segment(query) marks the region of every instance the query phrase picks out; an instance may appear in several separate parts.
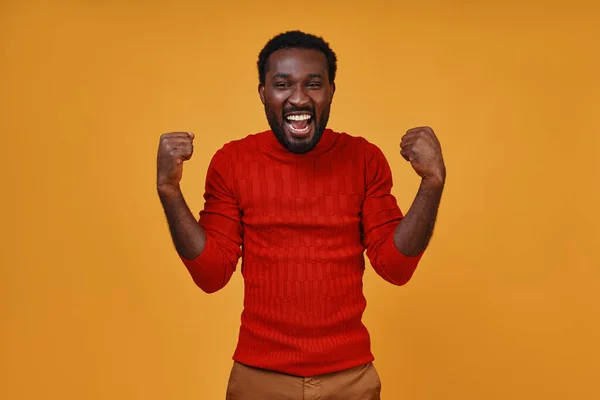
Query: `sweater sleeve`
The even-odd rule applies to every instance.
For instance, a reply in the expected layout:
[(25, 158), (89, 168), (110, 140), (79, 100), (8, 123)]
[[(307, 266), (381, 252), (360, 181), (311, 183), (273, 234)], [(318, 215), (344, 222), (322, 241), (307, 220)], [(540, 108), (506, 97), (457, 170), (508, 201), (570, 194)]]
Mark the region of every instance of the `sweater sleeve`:
[(362, 208), (362, 220), (363, 238), (367, 256), (377, 274), (387, 281), (395, 285), (404, 285), (410, 280), (424, 252), (414, 256), (406, 256), (397, 249), (394, 242), (394, 232), (403, 215), (391, 190), (393, 184), (391, 170), (385, 156), (377, 146), (367, 143), (366, 160), (366, 193)]
[(207, 293), (216, 292), (225, 286), (229, 281), (236, 267), (241, 254), (242, 234), (243, 234), (240, 209), (231, 185), (232, 165), (225, 153), (224, 148), (215, 153), (211, 161), (207, 172), (204, 197), (205, 203), (198, 222), (204, 230), (206, 238), (205, 247), (198, 257), (192, 260), (180, 257), (197, 286)]

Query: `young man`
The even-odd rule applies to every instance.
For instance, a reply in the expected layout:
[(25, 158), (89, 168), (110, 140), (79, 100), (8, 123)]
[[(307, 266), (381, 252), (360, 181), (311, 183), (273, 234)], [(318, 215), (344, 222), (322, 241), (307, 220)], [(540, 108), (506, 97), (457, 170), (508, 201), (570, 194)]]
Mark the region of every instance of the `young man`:
[(400, 139), (400, 153), (421, 178), (420, 187), (409, 211), (404, 216), (391, 192), (392, 176), (388, 163), (379, 148), (362, 138), (336, 132), (326, 127), (335, 90), (336, 55), (322, 38), (292, 30), (272, 38), (260, 52), (258, 61), (259, 93), (271, 129), (225, 144), (213, 157), (207, 172), (204, 207), (197, 222), (188, 207), (179, 186), (183, 163), (192, 156), (194, 134), (185, 132), (163, 133), (159, 143), (157, 187), (176, 250), (197, 285), (207, 293), (215, 292), (227, 284), (241, 256), (245, 293), (239, 338), (227, 391), (227, 399), (379, 399), (381, 384), (373, 363), (369, 334), (361, 319), (366, 304), (362, 289), (365, 251), (374, 269), (382, 278), (395, 285), (403, 285), (410, 279), (431, 237), (445, 181), (445, 168), (440, 145), (432, 129), (425, 127), (410, 129)]

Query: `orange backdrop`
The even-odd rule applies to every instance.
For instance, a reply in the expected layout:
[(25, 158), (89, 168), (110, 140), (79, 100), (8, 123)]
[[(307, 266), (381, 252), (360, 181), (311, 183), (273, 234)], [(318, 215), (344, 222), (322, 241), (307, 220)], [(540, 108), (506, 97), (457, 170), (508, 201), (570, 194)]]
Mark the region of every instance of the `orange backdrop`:
[(161, 132), (190, 129), (196, 133), (195, 157), (185, 165), (183, 191), (195, 215), (201, 210), (205, 172), (211, 156), (223, 143), (268, 127), (257, 93), (256, 57), (266, 40), (280, 31), (298, 28), (326, 36), (339, 56), (339, 76), (330, 127), (367, 138), (381, 147), (388, 158), (395, 176), (394, 192), (406, 212), (416, 192), (419, 180), (398, 153), (400, 136), (410, 127), (427, 124), (437, 131), (445, 152), (449, 175), (434, 239), (411, 283), (400, 288), (386, 284), (369, 268), (364, 281), (368, 304), (365, 321), (371, 332), (385, 399), (600, 399), (597, 376), (600, 369), (599, 220), (600, 50), (599, 6), (577, 2), (406, 2), (299, 2), (103, 1), (3, 1), (0, 7), (0, 57), (2, 202), (0, 398), (7, 399), (222, 399), (237, 337), (243, 289), (239, 271), (224, 290), (209, 296), (197, 289), (175, 255), (155, 189), (155, 153)]

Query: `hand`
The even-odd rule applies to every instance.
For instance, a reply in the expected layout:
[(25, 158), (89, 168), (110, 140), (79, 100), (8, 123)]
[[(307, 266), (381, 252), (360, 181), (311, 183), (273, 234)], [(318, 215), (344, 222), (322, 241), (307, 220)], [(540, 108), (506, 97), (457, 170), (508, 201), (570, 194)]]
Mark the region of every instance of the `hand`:
[(178, 188), (182, 177), (183, 167), (183, 162), (190, 159), (193, 153), (193, 144), (194, 134), (186, 132), (172, 132), (163, 134), (160, 139), (157, 158), (157, 186), (159, 189), (164, 188)]
[(433, 130), (429, 127), (416, 127), (408, 130), (401, 140), (400, 147), (403, 158), (410, 162), (415, 172), (425, 180), (435, 182), (443, 186), (446, 176), (446, 172), (440, 144)]

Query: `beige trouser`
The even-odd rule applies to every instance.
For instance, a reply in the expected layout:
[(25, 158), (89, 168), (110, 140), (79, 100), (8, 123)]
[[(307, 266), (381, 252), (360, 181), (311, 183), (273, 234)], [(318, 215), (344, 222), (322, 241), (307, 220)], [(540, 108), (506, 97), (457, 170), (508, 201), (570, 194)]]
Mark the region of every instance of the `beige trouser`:
[(227, 389), (226, 400), (380, 400), (381, 384), (379, 376), (373, 364), (371, 363), (334, 373), (308, 377), (293, 376), (247, 366), (238, 362), (234, 362), (230, 375)]

